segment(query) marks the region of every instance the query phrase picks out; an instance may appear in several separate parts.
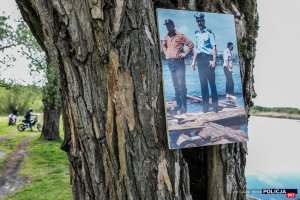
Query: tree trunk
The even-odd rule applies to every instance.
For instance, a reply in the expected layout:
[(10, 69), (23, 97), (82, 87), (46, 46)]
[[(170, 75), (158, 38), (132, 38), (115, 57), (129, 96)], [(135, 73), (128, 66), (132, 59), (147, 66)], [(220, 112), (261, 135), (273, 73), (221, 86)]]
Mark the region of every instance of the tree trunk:
[(47, 106), (48, 107), (44, 107), (43, 125), (41, 137), (46, 140), (58, 140), (59, 138), (59, 127), (60, 113), (60, 109), (56, 108), (51, 108)]
[(47, 59), (47, 65), (46, 74), (47, 82), (43, 89), (43, 99), (44, 107), (43, 126), (42, 130), (41, 137), (46, 140), (58, 140), (59, 138), (59, 125), (60, 121), (61, 103), (61, 99), (59, 89), (58, 79), (56, 71), (50, 63), (49, 59)]
[(74, 199), (208, 199), (212, 200), (231, 199), (240, 200), (245, 198), (245, 166), (246, 144), (242, 143), (181, 150), (168, 150), (165, 125), (162, 86), (162, 70), (159, 59), (159, 43), (154, 11), (155, 7), (191, 9), (224, 13), (233, 13), (236, 17), (242, 76), (244, 85), (244, 98), (248, 109), (252, 105), (251, 99), (254, 94), (252, 69), (255, 52), (255, 38), (257, 34), (257, 24), (256, 1), (211, 1), (142, 0), (118, 0), (114, 1), (100, 0), (85, 0), (77, 1), (57, 0), (53, 1), (39, 0), (16, 0), (23, 16), (36, 37), (58, 69), (61, 85), (65, 137), (62, 147), (68, 154), (69, 158)]

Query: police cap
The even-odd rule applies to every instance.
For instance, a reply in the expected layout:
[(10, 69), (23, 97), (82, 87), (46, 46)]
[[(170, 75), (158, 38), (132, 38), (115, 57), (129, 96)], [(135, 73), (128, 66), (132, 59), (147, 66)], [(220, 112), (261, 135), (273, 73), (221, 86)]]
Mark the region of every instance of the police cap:
[(204, 20), (205, 15), (202, 13), (195, 13), (194, 16), (197, 21), (202, 20)]
[(174, 25), (174, 22), (170, 19), (166, 19), (164, 25)]

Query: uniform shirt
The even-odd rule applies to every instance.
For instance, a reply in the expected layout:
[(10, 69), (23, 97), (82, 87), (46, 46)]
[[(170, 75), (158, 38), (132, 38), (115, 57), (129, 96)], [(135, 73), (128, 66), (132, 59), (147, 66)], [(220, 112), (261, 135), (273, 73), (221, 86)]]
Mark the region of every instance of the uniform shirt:
[[(162, 42), (162, 49), (167, 59), (181, 58), (179, 56), (180, 53), (184, 53), (186, 56), (194, 47), (194, 45), (192, 41), (187, 38), (184, 34), (177, 32), (175, 32), (175, 36), (171, 37), (167, 34), (164, 38)], [(184, 51), (184, 47), (185, 45), (188, 46), (188, 49)]]
[[(228, 49), (230, 48), (226, 48), (223, 52), (223, 59), (224, 61), (223, 66), (231, 67), (232, 65), (232, 54), (230, 50)], [(227, 62), (229, 65), (230, 66), (227, 66)]]
[(212, 47), (216, 45), (215, 36), (212, 32), (212, 31), (206, 28), (205, 27), (202, 33), (200, 30), (195, 31), (196, 43), (196, 47), (197, 53), (203, 53), (207, 54), (212, 55)]
[(27, 111), (24, 117), (26, 120), (30, 120), (30, 119), (33, 114), (33, 112), (29, 111)]

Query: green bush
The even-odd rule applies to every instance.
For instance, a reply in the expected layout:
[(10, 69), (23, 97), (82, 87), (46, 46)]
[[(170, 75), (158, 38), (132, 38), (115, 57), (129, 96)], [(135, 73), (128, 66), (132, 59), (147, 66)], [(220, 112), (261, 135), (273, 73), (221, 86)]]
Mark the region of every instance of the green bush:
[(19, 84), (14, 84), (7, 87), (0, 87), (0, 97), (1, 101), (0, 106), (0, 114), (5, 115), (9, 114), (15, 108), (19, 110), (21, 116), (25, 113), (28, 108), (33, 108), (35, 112), (42, 112), (43, 110), (42, 95), (42, 90), (40, 87), (32, 85), (28, 86), (18, 85)]
[(267, 107), (257, 106), (253, 106), (251, 109), (251, 113), (266, 112), (276, 112), (281, 113), (296, 114), (300, 115), (300, 110), (296, 108), (284, 107)]

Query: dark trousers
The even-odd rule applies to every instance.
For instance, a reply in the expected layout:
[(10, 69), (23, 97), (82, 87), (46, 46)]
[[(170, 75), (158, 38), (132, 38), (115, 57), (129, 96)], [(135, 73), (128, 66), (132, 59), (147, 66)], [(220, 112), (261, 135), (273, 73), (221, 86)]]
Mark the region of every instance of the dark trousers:
[(28, 124), (30, 129), (32, 129), (32, 121), (30, 119), (26, 119), (26, 123)]
[(232, 71), (230, 72), (227, 66), (226, 68), (224, 65), (224, 72), (226, 79), (226, 94), (228, 94), (233, 95), (234, 93), (234, 83), (232, 75)]
[(184, 108), (185, 110), (187, 107), (186, 103), (187, 95), (187, 91), (185, 77), (185, 72), (186, 68), (183, 59), (168, 59), (168, 64), (172, 79), (173, 85), (175, 92), (175, 98), (177, 106), (175, 107), (178, 109)]
[(209, 61), (212, 61), (213, 59), (212, 55), (202, 54), (198, 54), (197, 56), (197, 60), (198, 70), (201, 88), (203, 103), (204, 106), (208, 106), (209, 100), (209, 89), (208, 84), (209, 84), (211, 89), (211, 93), (212, 103), (215, 105), (219, 104), (218, 103), (218, 97), (216, 85), (215, 80), (215, 68), (210, 67), (209, 65)]

